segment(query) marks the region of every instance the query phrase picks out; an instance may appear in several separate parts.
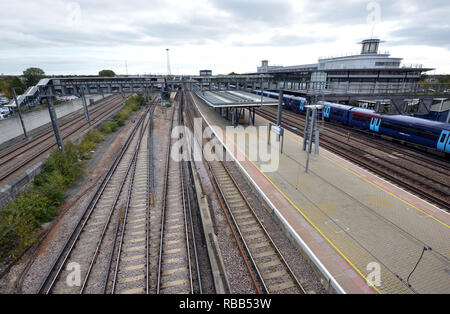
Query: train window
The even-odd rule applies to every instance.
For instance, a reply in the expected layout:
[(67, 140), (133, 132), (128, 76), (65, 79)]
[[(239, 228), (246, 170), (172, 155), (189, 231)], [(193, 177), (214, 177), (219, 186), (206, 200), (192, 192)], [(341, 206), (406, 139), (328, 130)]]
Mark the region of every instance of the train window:
[(344, 115), (344, 113), (338, 110), (334, 109), (332, 109), (331, 112), (331, 114), (338, 116), (339, 116), (343, 117)]
[(429, 140), (436, 141), (439, 139), (439, 135), (430, 130), (423, 130), (416, 128), (411, 127), (395, 123), (388, 122), (384, 120), (382, 120), (382, 127), (391, 129), (392, 130), (399, 132), (416, 136), (429, 139)]
[[(440, 142), (443, 143), (445, 142), (446, 134), (444, 133), (442, 133), (441, 137)], [(450, 138), (449, 139), (450, 141)]]
[(353, 113), (352, 120), (354, 120), (365, 123), (369, 123), (371, 119), (371, 117), (359, 115), (358, 114), (354, 114)]

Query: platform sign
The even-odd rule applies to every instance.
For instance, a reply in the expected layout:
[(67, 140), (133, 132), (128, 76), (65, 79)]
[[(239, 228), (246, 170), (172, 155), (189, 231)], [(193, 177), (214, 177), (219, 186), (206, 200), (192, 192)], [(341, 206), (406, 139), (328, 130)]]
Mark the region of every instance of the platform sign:
[(281, 136), (281, 143), (280, 150), (281, 154), (283, 152), (284, 134), (284, 128), (283, 128), (280, 126), (269, 123), (268, 134), (268, 145), (270, 145), (270, 132), (274, 132), (277, 136), (277, 141), (279, 141)]
[(279, 126), (271, 125), (270, 127), (271, 131), (273, 131), (275, 133), (280, 136), (280, 134), (281, 136), (284, 130)]

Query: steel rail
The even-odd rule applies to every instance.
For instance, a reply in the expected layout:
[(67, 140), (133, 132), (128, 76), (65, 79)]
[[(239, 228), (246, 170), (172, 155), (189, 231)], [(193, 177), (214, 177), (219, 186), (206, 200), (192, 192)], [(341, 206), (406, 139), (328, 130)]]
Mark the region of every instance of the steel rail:
[(221, 162), (225, 170), (235, 186), (244, 200), (251, 212), (253, 216), (256, 220), (262, 229), (269, 240), (269, 242), (288, 271), (288, 273), (295, 282), (300, 291), (302, 291), (304, 295), (307, 293), (298, 279), (295, 275), (288, 263), (276, 245), (266, 229), (257, 215), (253, 207), (250, 203), (235, 179), (225, 163)]
[[(127, 178), (130, 172), (131, 168), (133, 168), (133, 161), (137, 154), (137, 146), (134, 150), (134, 154), (128, 166), (124, 177), (122, 182), (121, 182), (115, 198), (110, 210), (107, 220), (104, 225), (101, 235), (98, 241), (97, 240), (97, 245), (86, 274), (82, 285), (80, 290), (80, 294), (82, 294), (88, 282), (92, 268), (96, 260), (105, 235), (113, 214), (115, 210)], [(144, 114), (138, 122), (140, 127), (145, 119), (146, 114)], [(140, 144), (140, 139), (143, 137), (140, 137), (138, 141)]]
[[(120, 225), (121, 220), (119, 219), (116, 225), (116, 228), (114, 234), (113, 246), (108, 260), (108, 264), (103, 286), (103, 294), (106, 294), (106, 292), (108, 285), (111, 267), (118, 236)], [(148, 127), (151, 128), (152, 116), (155, 106), (154, 106), (146, 110), (149, 112), (149, 116)], [(135, 157), (136, 159), (137, 154), (133, 157), (134, 163), (133, 172), (133, 176), (131, 181), (134, 180), (134, 175), (136, 164)], [(126, 211), (128, 211), (129, 204), (130, 198), (130, 192), (127, 198)], [(139, 143), (139, 148), (143, 135), (144, 131), (146, 127), (142, 128)], [(114, 289), (116, 280), (116, 271), (113, 283), (112, 293), (114, 293)], [(121, 239), (123, 241), (123, 233)], [(120, 257), (120, 253), (119, 251), (118, 257)], [(130, 187), (128, 191), (131, 191)], [(148, 197), (147, 198), (147, 204), (148, 202)], [(126, 217), (124, 224), (125, 226)], [(148, 289), (148, 282), (147, 287)], [(154, 102), (151, 103), (154, 104)], [(148, 212), (148, 207), (147, 210)], [(148, 294), (148, 290), (147, 291)]]
[[(392, 160), (388, 159), (373, 152), (367, 150), (363, 148), (355, 147), (348, 143), (343, 140), (340, 140), (333, 136), (333, 141), (337, 141), (345, 146), (349, 146), (358, 150), (361, 155), (368, 154), (374, 157), (387, 163), (392, 163)], [(360, 139), (352, 138), (353, 141), (370, 148), (378, 150), (384, 153), (390, 153), (385, 150), (383, 150), (378, 147), (367, 142), (364, 142)], [(412, 173), (418, 176), (422, 176), (421, 172), (396, 163), (395, 162), (394, 166), (404, 170)], [(427, 177), (426, 179), (438, 185), (444, 186), (448, 189), (450, 189), (450, 185), (435, 179), (431, 177)], [(345, 137), (346, 136), (337, 130), (327, 127), (326, 131), (337, 135), (341, 137)], [(443, 169), (444, 167), (438, 170), (427, 166), (421, 166), (437, 173), (446, 173), (446, 170)], [(291, 115), (287, 120), (292, 123), (295, 121), (299, 121), (303, 122), (300, 117), (297, 118)], [(268, 116), (273, 117), (273, 113), (269, 113)], [(406, 160), (407, 162), (411, 162), (411, 160)], [(328, 142), (326, 139), (322, 140)], [(388, 147), (385, 144), (384, 147)], [(396, 150), (393, 147), (392, 150)], [(397, 151), (401, 151), (398, 148)], [(435, 188), (435, 190), (440, 191)]]
[[(408, 157), (408, 161), (416, 162), (418, 159), (422, 162), (421, 166), (428, 168), (433, 171), (442, 172), (442, 168), (449, 172), (450, 168), (448, 164), (448, 160), (443, 160), (443, 157), (435, 150), (429, 151), (430, 148), (397, 139), (386, 135), (382, 135), (364, 130), (350, 127), (341, 123), (334, 122), (333, 120), (327, 121), (326, 130), (339, 135), (346, 135), (341, 132), (347, 132), (347, 137), (349, 132), (357, 137), (353, 136), (351, 137), (353, 141), (361, 143), (375, 149), (380, 150), (380, 146), (385, 148), (387, 150), (392, 150)], [(298, 113), (293, 112), (287, 109), (283, 109), (283, 114), (289, 118), (304, 123), (304, 115), (302, 112)], [(274, 114), (274, 109), (270, 107), (268, 108), (262, 108), (258, 111), (272, 115)], [(376, 143), (370, 143), (363, 140), (376, 139)], [(400, 146), (394, 143), (399, 141), (405, 143)], [(413, 151), (406, 149), (408, 148), (413, 148)], [(391, 141), (385, 141), (386, 138)]]
[(233, 215), (229, 204), (227, 200), (217, 177), (214, 171), (213, 167), (209, 161), (207, 161), (208, 166), (211, 173), (215, 183), (217, 186), (220, 193), (220, 196), (223, 200), (227, 209), (228, 213), (231, 217), (233, 222), (233, 224), (237, 231), (240, 237), (240, 238), (244, 245), (246, 253), (247, 253), (250, 258), (252, 265), (256, 271), (258, 277), (260, 281), (263, 286), (265, 293), (269, 294), (269, 291), (263, 278), (258, 266), (257, 265), (241, 231), (235, 219), (234, 215)]
[(169, 162), (171, 150), (171, 134), (173, 127), (173, 123), (175, 110), (174, 108), (172, 112), (171, 123), (170, 128), (168, 134), (168, 143), (166, 159), (165, 166), (164, 185), (163, 190), (163, 197), (161, 217), (161, 226), (160, 243), (159, 252), (158, 265), (157, 284), (157, 288), (156, 293), (158, 294), (160, 293), (161, 277), (162, 255), (163, 242), (164, 228), (165, 215), (168, 180), (169, 168)]
[[(243, 248), (239, 241), (239, 239), (233, 227), (233, 225), (228, 214), (223, 201), (218, 190), (218, 186), (212, 173), (210, 170), (207, 173), (210, 181), (217, 197), (223, 213), (226, 219), (228, 225), (232, 234), (239, 252), (242, 258), (244, 265), (247, 270), (254, 288), (255, 288), (256, 293), (260, 294), (261, 290), (252, 271), (248, 260)], [(210, 169), (210, 167), (204, 156), (203, 148), (202, 151), (202, 161), (206, 170)], [(193, 121), (192, 117), (189, 110), (186, 111), (191, 121), (188, 120), (193, 130), (192, 120)], [(189, 94), (190, 98), (193, 100), (192, 94)], [(198, 143), (198, 144), (202, 147), (202, 143)], [(198, 139), (194, 139), (197, 141), (198, 142)]]
[[(132, 160), (133, 168), (131, 173), (129, 185), (128, 189), (126, 206), (122, 224), (120, 240), (117, 255), (112, 286), (111, 294), (114, 294), (117, 281), (117, 278), (119, 269), (120, 259), (122, 251), (123, 242), (128, 215), (128, 212), (131, 200), (131, 196), (134, 185), (135, 174), (137, 163), (137, 159), (142, 140), (143, 135), (147, 127), (144, 122), (144, 126), (142, 126), (140, 137), (136, 146), (134, 154)], [(117, 236), (117, 232), (115, 235), (115, 239), (113, 243), (113, 250), (110, 252), (113, 252), (115, 247)], [(121, 220), (119, 219), (116, 226), (120, 225)], [(109, 267), (106, 271), (109, 272)], [(118, 227), (116, 230), (118, 231)]]
[[(329, 150), (338, 154), (364, 168), (368, 169), (405, 188), (416, 194), (428, 199), (444, 209), (449, 208), (449, 203), (440, 196), (438, 197), (424, 191), (415, 185), (425, 186), (423, 183), (397, 170), (390, 168), (371, 159), (370, 160), (366, 158), (358, 157), (352, 149), (345, 148), (341, 146), (337, 147), (323, 140), (322, 140), (320, 144)], [(443, 194), (445, 193), (432, 186), (426, 184), (427, 189), (434, 193)], [(436, 183), (436, 184), (448, 186), (434, 179), (428, 180)], [(264, 114), (258, 114), (266, 119), (273, 117), (270, 115), (264, 116)], [(411, 169), (395, 165), (397, 167), (410, 171)], [(401, 177), (411, 182), (408, 183), (397, 177)], [(293, 132), (302, 135), (298, 130)], [(397, 176), (393, 175), (392, 172), (396, 172)], [(289, 125), (286, 121), (283, 125)], [(416, 172), (418, 176), (422, 174)], [(413, 169), (411, 172), (415, 172)]]
[[(4, 180), (10, 176), (24, 166), (42, 154), (56, 146), (56, 143), (48, 142), (50, 143), (45, 143), (51, 136), (39, 140), (39, 142), (34, 143), (30, 142), (26, 144), (32, 144), (31, 148), (38, 148), (38, 150), (22, 159), (17, 163), (8, 168), (2, 173), (0, 173), (0, 182)], [(66, 133), (62, 134), (64, 140), (76, 133), (79, 132), (80, 128), (75, 128), (68, 130), (68, 127), (65, 132)], [(113, 110), (120, 107), (120, 105), (116, 106), (113, 105), (113, 108), (108, 108), (103, 111), (104, 115), (99, 118), (102, 118), (107, 115)], [(9, 162), (16, 158), (19, 155), (15, 155), (5, 162)], [(40, 148), (37, 147), (41, 144), (44, 144), (44, 146)], [(87, 127), (87, 123), (80, 126), (83, 127)], [(72, 126), (76, 126), (75, 123), (78, 123), (80, 121), (76, 121)], [(100, 116), (96, 116), (92, 121), (93, 121)]]
[[(191, 204), (191, 200), (189, 190), (186, 188), (187, 201), (189, 213), (190, 222), (191, 230), (195, 261), (197, 273), (197, 277), (199, 288), (199, 294), (203, 293), (201, 276), (198, 257), (197, 246), (195, 234), (194, 229), (192, 211)], [(182, 102), (183, 107), (182, 108), (184, 112), (184, 107), (186, 104), (186, 99), (185, 94), (183, 91), (181, 98), (182, 96)], [(184, 125), (184, 118), (182, 114), (180, 114), (180, 125)], [(181, 161), (181, 168), (187, 170), (185, 170), (185, 174), (187, 177), (186, 171), (189, 172), (189, 170), (185, 168), (184, 168), (183, 163), (183, 161)], [(185, 147), (187, 147), (187, 140), (185, 136), (183, 136), (183, 142), (185, 143)], [(186, 130), (186, 127), (184, 127), (184, 130)], [(190, 184), (185, 185), (188, 187), (189, 185)]]
[[(33, 139), (22, 142), (4, 151), (0, 155), (0, 161), (5, 162), (3, 159), (8, 155), (15, 154), (13, 157), (9, 157), (6, 162), (13, 158), (17, 157), (17, 151), (30, 144), (33, 144), (32, 148), (33, 147), (52, 137), (53, 133), (51, 127), (45, 127), (45, 129), (35, 134)], [(60, 118), (57, 120), (64, 120), (64, 122), (59, 121), (61, 124), (61, 130), (67, 129), (69, 127), (85, 119), (83, 112), (77, 112), (83, 109), (79, 109)], [(101, 112), (99, 113), (104, 113), (101, 110), (105, 108), (105, 106), (114, 105), (114, 101), (119, 100), (117, 96), (115, 99), (111, 98), (103, 101), (106, 103), (100, 104), (100, 103), (91, 110), (91, 114)]]
[[(77, 224), (60, 251), (58, 255), (55, 259), (49, 271), (45, 277), (38, 290), (38, 293), (43, 293), (45, 289), (46, 294), (50, 293), (67, 260), (91, 215), (96, 205), (117, 168), (124, 155), (132, 141), (139, 125), (142, 120), (142, 116), (139, 121), (135, 126), (110, 167), (97, 190), (86, 207)], [(57, 268), (59, 261), (62, 264)], [(53, 277), (51, 273), (55, 273)], [(44, 288), (48, 285), (47, 289)]]
[[(187, 256), (189, 271), (189, 280), (191, 288), (191, 293), (194, 293), (194, 287), (192, 277), (191, 254), (189, 244), (189, 230), (187, 218), (186, 202), (188, 202), (187, 197), (186, 193), (189, 194), (185, 180), (186, 179), (186, 175), (184, 171), (183, 162), (183, 158), (180, 161), (180, 169), (181, 191), (183, 205), (184, 227), (186, 239), (186, 248)], [(181, 112), (182, 107), (181, 102), (179, 102), (178, 111), (178, 125), (181, 126), (183, 120)], [(182, 139), (183, 133), (178, 133), (178, 139)], [(188, 203), (190, 209), (190, 204)], [(198, 272), (198, 267), (197, 270)]]
[(147, 146), (147, 199), (146, 222), (146, 294), (150, 294), (150, 206), (153, 205), (152, 202), (154, 188), (153, 181), (153, 116), (157, 101), (157, 97), (154, 98), (153, 105), (153, 110), (151, 110), (150, 115), (149, 128)]

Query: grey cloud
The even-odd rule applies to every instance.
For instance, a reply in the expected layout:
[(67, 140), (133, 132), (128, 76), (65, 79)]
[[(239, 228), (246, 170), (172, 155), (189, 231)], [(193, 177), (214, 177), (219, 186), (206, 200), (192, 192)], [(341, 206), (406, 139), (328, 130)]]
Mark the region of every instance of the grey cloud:
[[(311, 22), (335, 25), (346, 25), (365, 24), (368, 16), (373, 10), (368, 10), (368, 4), (373, 3), (380, 6), (380, 22), (395, 21), (419, 23), (447, 22), (448, 14), (450, 7), (450, 2), (447, 0), (405, 0), (401, 1), (383, 0), (372, 1), (366, 0), (347, 0), (343, 1), (327, 0), (307, 0), (304, 7), (305, 19)], [(412, 7), (416, 9), (413, 13), (409, 11)]]
[(269, 37), (266, 41), (258, 42), (250, 42), (252, 43), (239, 41), (237, 42), (233, 42), (233, 45), (238, 46), (268, 46), (266, 47), (273, 46), (281, 46), (290, 47), (307, 45), (322, 42), (333, 42), (335, 38), (331, 37), (311, 37), (295, 35), (278, 35)]
[(294, 18), (292, 14), (292, 8), (290, 3), (285, 1), (255, 0), (213, 0), (212, 2), (215, 7), (228, 13), (234, 17), (237, 21), (247, 23), (253, 23), (257, 22), (269, 25), (269, 24), (276, 25), (284, 25), (286, 26), (292, 23)]
[(435, 46), (450, 49), (450, 27), (433, 27), (421, 25), (397, 30), (391, 32), (389, 35), (393, 37), (388, 41), (392, 45), (416, 45)]
[[(352, 38), (351, 34), (339, 34), (340, 27), (365, 25), (368, 13), (367, 5), (371, 0), (303, 0), (302, 12), (296, 12), (293, 0), (210, 0), (208, 5), (203, 8), (200, 1), (183, 2), (187, 9), (180, 10), (177, 6), (163, 0), (66, 0), (3, 1), (4, 10), (0, 11), (0, 52), (3, 56), (14, 58), (17, 49), (28, 53), (45, 54), (46, 49), (61, 48), (69, 55), (76, 55), (79, 50), (114, 48), (122, 46), (150, 46), (167, 47), (183, 45), (189, 45), (206, 47), (210, 44), (220, 44), (238, 47), (295, 47), (306, 46), (313, 43), (331, 43), (342, 36)], [(395, 26), (387, 37), (388, 45), (404, 45), (419, 44), (449, 48), (450, 28), (448, 20), (450, 9), (450, 1), (446, 0), (378, 0), (381, 10), (381, 23), (388, 22)], [(69, 27), (65, 21), (69, 2), (79, 3), (82, 13), (82, 25), (78, 27)], [(164, 16), (173, 11), (173, 19), (163, 21), (148, 16)], [(256, 38), (264, 38), (259, 41), (250, 41), (254, 34)]]

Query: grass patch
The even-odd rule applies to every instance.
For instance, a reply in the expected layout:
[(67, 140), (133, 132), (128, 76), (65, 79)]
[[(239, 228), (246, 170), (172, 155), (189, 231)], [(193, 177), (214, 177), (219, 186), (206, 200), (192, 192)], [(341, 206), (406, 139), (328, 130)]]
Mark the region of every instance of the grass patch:
[(113, 116), (112, 120), (105, 122), (102, 126), (102, 130), (105, 134), (109, 134), (116, 131), (119, 126), (123, 126), (133, 112), (138, 110), (145, 105), (145, 99), (142, 94), (138, 94), (131, 97), (127, 100), (123, 109)]

